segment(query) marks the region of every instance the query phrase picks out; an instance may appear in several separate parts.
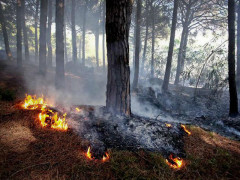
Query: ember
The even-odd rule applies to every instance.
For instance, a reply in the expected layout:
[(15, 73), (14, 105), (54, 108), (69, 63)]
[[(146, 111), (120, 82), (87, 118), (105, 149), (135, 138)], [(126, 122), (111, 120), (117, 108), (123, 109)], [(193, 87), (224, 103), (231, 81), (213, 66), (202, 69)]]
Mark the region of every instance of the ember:
[(188, 130), (187, 130), (185, 125), (181, 125), (181, 129), (182, 127), (184, 131), (189, 135), (191, 135), (191, 132)]
[(108, 160), (109, 160), (110, 157), (108, 153), (105, 153), (105, 155), (103, 155), (102, 161), (104, 162)]
[(166, 159), (166, 163), (172, 168), (176, 169), (180, 169), (183, 165), (183, 160), (180, 158), (179, 157), (173, 158), (173, 156), (171, 153), (168, 159)]

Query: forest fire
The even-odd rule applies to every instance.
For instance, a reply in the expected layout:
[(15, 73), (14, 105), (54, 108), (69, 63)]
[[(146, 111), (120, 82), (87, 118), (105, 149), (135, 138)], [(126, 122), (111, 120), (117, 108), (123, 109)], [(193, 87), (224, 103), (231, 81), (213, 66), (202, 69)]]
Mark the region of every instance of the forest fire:
[(105, 162), (110, 159), (110, 157), (108, 153), (105, 153), (105, 155), (103, 155), (102, 161)]
[[(87, 152), (86, 151), (85, 156), (90, 160), (91, 160), (95, 159), (92, 154), (91, 149), (91, 148), (89, 145)], [(109, 160), (110, 159), (110, 155), (106, 152), (104, 156), (103, 154), (102, 161), (103, 162), (105, 162)]]
[(43, 96), (38, 98), (37, 99), (35, 94), (34, 96), (28, 95), (26, 93), (26, 97), (22, 106), (23, 106), (24, 109), (30, 109), (32, 110), (37, 109), (44, 106), (45, 104), (44, 105), (44, 100)]
[(172, 127), (172, 125), (167, 123), (165, 123), (166, 127), (168, 127), (168, 128)]
[(66, 122), (66, 113), (61, 117), (59, 117), (58, 112), (54, 112), (48, 105), (44, 100), (43, 96), (38, 98), (36, 98), (36, 95), (32, 96), (27, 94), (23, 104), (23, 108), (26, 109), (34, 110), (37, 109), (41, 109), (41, 113), (39, 113), (38, 119), (40, 120), (40, 124), (44, 127), (48, 127), (53, 129), (62, 130), (66, 131), (68, 128), (68, 126)]
[(89, 145), (87, 152), (85, 154), (86, 157), (91, 160), (93, 159), (91, 152), (91, 149)]
[(176, 169), (180, 169), (183, 165), (183, 159), (179, 158), (180, 157), (173, 158), (173, 156), (171, 153), (168, 159), (166, 159), (166, 162), (171, 168)]
[(191, 135), (191, 132), (187, 129), (185, 125), (181, 125), (181, 128), (189, 135)]

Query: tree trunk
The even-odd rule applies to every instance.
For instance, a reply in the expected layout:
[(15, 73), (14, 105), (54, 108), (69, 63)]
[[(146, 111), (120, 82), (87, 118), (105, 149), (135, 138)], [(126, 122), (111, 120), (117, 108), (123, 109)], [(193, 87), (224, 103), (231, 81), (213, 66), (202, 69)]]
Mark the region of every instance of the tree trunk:
[(180, 72), (182, 73), (184, 70), (185, 63), (186, 57), (187, 46), (189, 33), (189, 29), (187, 29), (184, 39), (184, 42), (182, 52), (181, 63), (181, 67), (180, 65), (181, 69)]
[(82, 41), (82, 63), (84, 67), (85, 65), (85, 43), (86, 29), (86, 20), (87, 6), (87, 2), (84, 3), (86, 3), (84, 8), (83, 15), (83, 26), (82, 39), (83, 43)]
[(152, 50), (151, 65), (151, 78), (155, 77), (154, 76), (154, 60), (155, 62), (154, 58), (156, 57), (154, 57), (155, 53), (154, 55), (155, 51), (155, 23), (154, 10), (153, 3), (151, 3), (152, 19)]
[(16, 19), (17, 23), (16, 22), (17, 26), (17, 64), (20, 69), (22, 66), (22, 2), (21, 0), (17, 0), (17, 15)]
[(175, 35), (177, 19), (177, 15), (178, 7), (179, 0), (174, 0), (174, 6), (172, 22), (171, 33), (169, 47), (167, 61), (165, 73), (162, 89), (164, 90), (162, 91), (167, 91), (168, 89), (169, 81), (171, 70), (172, 59), (174, 47)]
[(64, 86), (64, 34), (63, 36), (64, 30), (64, 0), (56, 0), (56, 73), (55, 82), (56, 88), (63, 88)]
[(107, 95), (106, 105), (107, 109), (111, 112), (116, 114), (120, 114), (130, 116), (131, 112), (130, 97), (130, 79), (129, 56), (129, 45), (128, 41), (131, 18), (132, 0), (117, 0), (119, 1), (106, 0), (106, 27), (107, 45), (108, 67), (108, 73), (107, 90), (106, 97)]
[[(64, 48), (65, 54), (64, 52), (65, 57), (65, 61), (68, 62), (68, 57), (67, 44), (67, 39), (66, 35), (67, 37), (66, 32), (66, 22), (64, 25)], [(65, 20), (66, 20), (66, 19), (65, 18)]]
[(75, 19), (75, 11), (76, 5), (75, 0), (72, 0), (71, 12), (71, 16), (72, 32), (72, 59), (76, 64), (77, 58), (77, 51), (76, 38), (76, 34)]
[(40, 45), (39, 52), (39, 70), (40, 74), (45, 75), (46, 73), (46, 41), (46, 28), (47, 16), (47, 12), (48, 0), (41, 0), (40, 9), (40, 36), (39, 41)]
[(12, 55), (9, 45), (8, 35), (6, 27), (6, 24), (3, 11), (2, 5), (0, 2), (0, 21), (2, 29), (4, 39), (5, 47), (6, 54), (8, 58), (8, 60), (12, 60)]
[(235, 0), (228, 0), (228, 30), (229, 36), (228, 63), (229, 84), (230, 103), (230, 109), (229, 114), (230, 116), (234, 116), (238, 115), (238, 100), (236, 87), (235, 74)]
[(143, 75), (144, 73), (144, 65), (146, 60), (146, 56), (147, 44), (148, 40), (149, 26), (149, 5), (148, 0), (146, 0), (146, 4), (147, 2), (146, 7), (146, 30), (145, 34), (144, 47), (142, 59), (141, 72)]
[(100, 8), (99, 10), (98, 14), (99, 12), (97, 19), (97, 27), (95, 35), (95, 45), (96, 59), (96, 64), (98, 69), (99, 65), (99, 22), (100, 12)]
[(26, 26), (25, 13), (25, 0), (22, 0), (22, 25), (24, 38), (24, 42), (25, 56), (25, 61), (29, 62), (29, 50), (28, 39), (28, 35)]
[(103, 54), (103, 66), (104, 72), (106, 67), (105, 62), (105, 25), (106, 11), (106, 5), (105, 0), (103, 2), (103, 18), (102, 16), (103, 20), (102, 30), (103, 34), (102, 46)]
[(136, 89), (138, 85), (139, 71), (139, 63), (140, 47), (140, 31), (141, 17), (142, 1), (143, 0), (138, 0), (137, 2), (136, 21), (136, 29), (135, 50), (135, 65), (134, 76), (133, 85), (133, 89)]
[(40, 0), (37, 0), (36, 3), (36, 9), (34, 21), (35, 21), (34, 27), (35, 29), (35, 61), (37, 62), (39, 58), (38, 57), (39, 53), (38, 52), (38, 18), (39, 4)]
[(48, 29), (47, 36), (48, 51), (48, 55), (47, 59), (48, 59), (47, 61), (49, 66), (52, 67), (52, 47), (51, 36), (52, 38), (51, 34), (52, 30), (51, 32), (52, 20), (52, 10), (53, 6), (52, 5), (53, 3), (52, 2), (54, 1), (50, 0), (48, 2), (48, 27), (47, 31)]
[(80, 37), (79, 46), (79, 53), (78, 51), (79, 55), (79, 62), (81, 62), (81, 54), (82, 56), (81, 51), (82, 44), (81, 46), (82, 42), (81, 38)]
[(237, 81), (238, 91), (240, 91), (240, 2), (239, 0), (238, 7), (238, 11), (237, 9), (238, 13), (237, 26)]

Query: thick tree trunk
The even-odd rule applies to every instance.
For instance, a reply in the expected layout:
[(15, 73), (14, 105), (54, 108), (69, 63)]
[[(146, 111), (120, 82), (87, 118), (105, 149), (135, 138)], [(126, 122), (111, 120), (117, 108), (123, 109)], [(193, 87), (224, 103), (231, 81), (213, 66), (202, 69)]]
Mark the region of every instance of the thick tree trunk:
[(40, 9), (40, 36), (39, 41), (40, 45), (39, 50), (39, 70), (40, 74), (45, 75), (46, 73), (46, 40), (46, 30), (47, 14), (48, 0), (41, 0)]
[(169, 47), (167, 61), (165, 73), (162, 89), (164, 90), (162, 91), (167, 91), (168, 89), (169, 82), (171, 70), (172, 60), (173, 52), (174, 48), (175, 34), (176, 29), (177, 17), (178, 6), (179, 0), (174, 0), (174, 6), (172, 22), (171, 33)]
[(131, 112), (130, 101), (130, 79), (129, 56), (129, 45), (128, 41), (131, 18), (132, 0), (117, 0), (119, 1), (106, 0), (106, 27), (107, 45), (108, 67), (108, 73), (107, 90), (106, 97), (107, 95), (106, 106), (110, 112), (123, 115), (130, 116)]
[(230, 116), (234, 116), (238, 115), (238, 100), (236, 87), (235, 74), (235, 0), (228, 0), (228, 30), (229, 36), (228, 63), (229, 84), (230, 103), (230, 109), (229, 114)]
[(85, 43), (86, 29), (86, 21), (87, 7), (87, 2), (86, 2), (83, 13), (83, 26), (82, 39), (83, 43), (82, 41), (82, 65), (85, 66)]
[(29, 49), (28, 40), (28, 36), (26, 24), (25, 15), (25, 0), (22, 0), (22, 25), (24, 38), (24, 42), (25, 56), (25, 61), (29, 62)]
[(239, 0), (238, 7), (238, 11), (237, 9), (238, 14), (237, 25), (237, 81), (238, 91), (240, 91), (240, 2)]
[(2, 29), (4, 39), (5, 47), (6, 54), (8, 58), (8, 60), (12, 60), (12, 55), (9, 45), (8, 35), (6, 27), (6, 24), (3, 11), (2, 5), (0, 2), (0, 21)]
[(142, 1), (143, 0), (138, 0), (137, 2), (136, 21), (136, 29), (135, 50), (135, 65), (134, 76), (133, 85), (133, 89), (136, 89), (138, 85), (139, 71), (139, 63), (140, 47), (140, 31), (141, 17)]
[(51, 36), (52, 38), (51, 34), (52, 30), (51, 32), (52, 20), (52, 11), (53, 5), (52, 7), (53, 1), (51, 0), (49, 0), (48, 5), (48, 27), (47, 31), (48, 29), (47, 36), (48, 51), (48, 55), (47, 59), (48, 59), (47, 61), (49, 66), (52, 67), (52, 45)]
[(22, 2), (21, 0), (17, 0), (17, 15), (16, 19), (17, 23), (16, 22), (17, 26), (17, 64), (20, 69), (22, 66)]
[(38, 19), (39, 5), (40, 0), (36, 0), (36, 9), (34, 21), (35, 21), (34, 27), (35, 29), (35, 61), (37, 62), (39, 58), (38, 57), (39, 53), (38, 52)]
[(102, 15), (103, 21), (102, 29), (103, 35), (102, 45), (103, 55), (103, 66), (104, 72), (106, 67), (105, 62), (105, 25), (106, 11), (106, 5), (105, 0), (103, 2), (103, 17)]
[(64, 86), (64, 0), (56, 0), (56, 76), (55, 78), (56, 88), (63, 88)]
[(75, 11), (76, 5), (75, 0), (72, 0), (71, 12), (71, 16), (72, 32), (72, 59), (75, 63), (77, 60), (77, 51), (76, 38), (76, 34), (75, 19)]
[(152, 50), (151, 65), (151, 78), (155, 77), (154, 76), (154, 62), (155, 64), (154, 60), (155, 61), (154, 57), (155, 58), (154, 54), (155, 52), (155, 23), (154, 10), (153, 3), (151, 3), (152, 19)]
[(146, 0), (146, 30), (145, 35), (144, 46), (142, 59), (141, 72), (143, 75), (144, 73), (144, 66), (146, 59), (147, 41), (148, 42), (149, 26), (149, 5), (148, 0)]

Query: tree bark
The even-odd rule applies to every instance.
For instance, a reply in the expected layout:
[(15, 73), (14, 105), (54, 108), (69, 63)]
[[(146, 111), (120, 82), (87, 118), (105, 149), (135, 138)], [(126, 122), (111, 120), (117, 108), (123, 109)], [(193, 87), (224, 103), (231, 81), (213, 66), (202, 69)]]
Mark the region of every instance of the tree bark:
[(151, 56), (152, 54), (151, 61), (151, 78), (155, 77), (154, 76), (154, 63), (155, 59), (154, 54), (155, 56), (154, 52), (155, 54), (155, 20), (154, 13), (153, 0), (151, 4), (152, 18), (152, 52)]
[(35, 21), (34, 27), (35, 29), (35, 61), (37, 62), (39, 58), (38, 57), (39, 53), (38, 52), (38, 47), (39, 49), (38, 44), (38, 18), (39, 4), (40, 0), (37, 0), (36, 3), (36, 9), (34, 21)]
[(48, 55), (47, 59), (48, 59), (47, 61), (49, 66), (52, 67), (52, 43), (51, 39), (52, 35), (51, 37), (52, 32), (51, 28), (52, 24), (52, 12), (53, 4), (52, 2), (54, 1), (50, 0), (49, 0), (48, 5), (48, 27), (47, 31), (48, 29), (47, 35), (48, 39), (47, 37), (48, 51)]
[(64, 88), (64, 34), (64, 0), (56, 0), (56, 73), (55, 82), (56, 88)]
[(229, 81), (229, 85), (230, 103), (230, 109), (229, 114), (230, 116), (234, 116), (238, 115), (238, 100), (236, 87), (235, 74), (235, 0), (228, 0), (228, 31), (229, 35), (228, 58), (228, 67)]
[(98, 69), (99, 65), (99, 20), (100, 14), (100, 10), (99, 8), (99, 13), (97, 19), (97, 27), (95, 35), (95, 45), (96, 59), (96, 64)]
[(167, 61), (165, 73), (162, 89), (164, 90), (162, 91), (167, 91), (168, 89), (169, 82), (171, 70), (172, 60), (173, 53), (174, 47), (175, 36), (176, 28), (177, 19), (177, 15), (179, 0), (174, 0), (174, 6), (172, 22), (171, 33), (169, 47)]
[(25, 56), (25, 61), (28, 62), (29, 62), (29, 49), (28, 40), (28, 36), (26, 24), (25, 13), (25, 0), (22, 0), (22, 25), (24, 38), (24, 42)]
[(46, 30), (47, 14), (48, 0), (41, 0), (40, 9), (40, 36), (39, 41), (40, 45), (39, 52), (39, 71), (41, 75), (45, 75), (46, 73), (46, 41)]
[(71, 17), (72, 33), (72, 58), (75, 63), (76, 63), (77, 59), (77, 51), (76, 38), (76, 34), (75, 19), (75, 12), (76, 4), (75, 0), (72, 0), (71, 13)]
[(85, 66), (85, 43), (86, 29), (86, 21), (87, 7), (87, 0), (85, 0), (85, 6), (83, 12), (83, 26), (82, 39), (83, 43), (82, 41), (82, 65)]
[(237, 81), (238, 91), (240, 91), (240, 1), (237, 2), (239, 2), (238, 4), (238, 8), (237, 13), (238, 11), (237, 26)]
[(149, 5), (148, 0), (146, 0), (146, 30), (145, 34), (144, 47), (142, 59), (141, 72), (143, 75), (144, 73), (144, 66), (146, 59), (147, 41), (148, 42), (149, 26)]
[(105, 25), (106, 11), (106, 5), (105, 0), (103, 2), (103, 18), (102, 16), (103, 20), (102, 30), (103, 34), (102, 46), (103, 54), (103, 66), (104, 72), (106, 68), (105, 61)]
[[(67, 39), (66, 35), (67, 37), (66, 30), (66, 23), (64, 23), (64, 49), (65, 61), (68, 62), (68, 54), (67, 43)], [(66, 19), (65, 18), (65, 20), (66, 20)]]
[(0, 2), (0, 21), (2, 29), (4, 40), (6, 54), (8, 58), (8, 60), (12, 60), (12, 55), (9, 44), (8, 35), (6, 27), (6, 24), (4, 15), (2, 5)]
[(107, 97), (106, 104), (107, 109), (112, 113), (116, 114), (120, 114), (130, 116), (131, 112), (130, 101), (130, 79), (129, 56), (129, 45), (128, 41), (131, 18), (132, 0), (117, 0), (119, 1), (106, 0), (106, 29), (107, 45), (108, 67), (107, 94), (106, 92)]
[(184, 39), (184, 42), (182, 52), (181, 63), (181, 67), (180, 65), (181, 69), (180, 72), (182, 73), (184, 70), (185, 62), (186, 58), (187, 46), (189, 33), (189, 29), (187, 29)]
[(133, 85), (133, 89), (136, 89), (138, 85), (139, 71), (139, 63), (140, 47), (140, 35), (141, 31), (140, 33), (141, 16), (142, 4), (142, 0), (138, 0), (137, 3), (136, 20), (136, 29), (135, 50), (135, 65), (134, 76)]
[(22, 66), (22, 2), (21, 0), (17, 0), (17, 15), (16, 19), (17, 23), (16, 22), (17, 26), (17, 64), (20, 69)]

